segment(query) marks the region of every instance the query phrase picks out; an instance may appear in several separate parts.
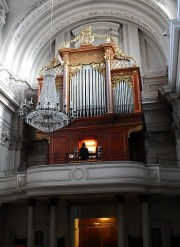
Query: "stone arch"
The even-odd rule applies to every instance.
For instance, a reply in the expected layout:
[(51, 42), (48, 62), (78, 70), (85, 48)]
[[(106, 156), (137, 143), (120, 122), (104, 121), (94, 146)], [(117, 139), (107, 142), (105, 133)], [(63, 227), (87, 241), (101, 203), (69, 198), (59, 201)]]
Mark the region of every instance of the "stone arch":
[[(45, 62), (48, 56), (49, 36), (52, 35), (52, 40), (58, 41), (56, 40), (61, 34), (64, 38), (64, 30), (72, 30), (93, 21), (100, 22), (102, 21), (118, 23), (125, 22), (131, 22), (135, 24), (148, 32), (159, 45), (164, 49), (164, 54), (168, 45), (168, 41), (164, 44), (162, 33), (168, 25), (168, 17), (159, 8), (153, 5), (148, 9), (146, 4), (142, 4), (141, 1), (134, 2), (130, 0), (125, 3), (118, 4), (115, 0), (111, 1), (111, 3), (96, 3), (94, 2), (90, 5), (87, 0), (81, 0), (76, 8), (74, 8), (74, 3), (64, 4), (62, 7), (62, 1), (55, 0), (54, 2), (53, 25), (52, 34), (49, 26), (51, 5), (51, 1), (48, 1), (42, 4), (37, 8), (19, 21), (15, 26), (10, 36), (11, 37), (3, 49), (6, 52), (1, 56), (5, 58), (5, 63), (9, 68), (12, 73), (26, 79), (32, 86), (34, 80), (37, 76), (37, 66), (41, 67), (38, 62)], [(144, 12), (146, 6), (146, 14)], [(41, 57), (41, 61), (39, 59)]]

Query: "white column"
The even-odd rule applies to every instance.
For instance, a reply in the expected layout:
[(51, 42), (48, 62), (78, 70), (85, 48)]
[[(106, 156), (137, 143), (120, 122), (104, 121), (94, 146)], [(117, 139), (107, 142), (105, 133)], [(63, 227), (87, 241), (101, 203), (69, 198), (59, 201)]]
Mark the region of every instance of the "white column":
[(34, 247), (34, 222), (35, 210), (35, 206), (36, 200), (32, 199), (28, 201), (28, 225), (27, 240), (27, 247)]
[(65, 35), (63, 30), (62, 32), (61, 32), (56, 36), (55, 41), (56, 41), (55, 44), (55, 51), (57, 51), (63, 43), (63, 42), (67, 41), (65, 39)]
[(150, 232), (149, 219), (148, 202), (148, 197), (147, 195), (143, 195), (139, 198), (141, 199), (142, 213), (142, 227), (143, 243), (143, 247), (148, 247), (152, 246), (150, 244)]
[(129, 45), (129, 49), (130, 55), (134, 57), (135, 58), (136, 58), (137, 63), (140, 68), (141, 66), (141, 57), (140, 53), (139, 36), (138, 29), (137, 25), (133, 24), (134, 23), (129, 23), (128, 25), (128, 29)]
[(56, 225), (56, 221), (57, 215), (56, 217), (57, 212), (55, 211), (57, 211), (58, 199), (56, 198), (51, 198), (50, 201), (51, 205), (50, 212), (50, 247), (56, 247), (57, 245), (57, 234)]
[(124, 201), (125, 197), (123, 196), (117, 196), (117, 204), (118, 202), (117, 209), (117, 216), (118, 232), (117, 230), (118, 234), (118, 247), (125, 247), (125, 230), (124, 213)]
[[(78, 221), (75, 222), (75, 219), (77, 219), (81, 218), (81, 207), (76, 206), (72, 206), (70, 209), (70, 232), (71, 230), (70, 235), (70, 243), (69, 243), (70, 245), (68, 246), (74, 247), (77, 242), (76, 243), (77, 239), (77, 236), (75, 232), (76, 232), (77, 224)], [(75, 237), (76, 235), (76, 239)]]
[(177, 20), (180, 21), (180, 0), (177, 0)]
[(123, 24), (123, 49), (125, 50), (126, 54), (130, 54), (129, 49), (129, 43), (128, 32), (128, 28), (127, 24)]

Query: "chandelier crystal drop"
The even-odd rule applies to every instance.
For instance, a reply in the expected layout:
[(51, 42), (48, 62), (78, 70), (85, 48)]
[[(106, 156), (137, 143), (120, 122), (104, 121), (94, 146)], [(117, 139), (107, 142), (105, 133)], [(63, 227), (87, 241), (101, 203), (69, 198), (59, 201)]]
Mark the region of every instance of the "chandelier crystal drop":
[(60, 111), (60, 105), (58, 101), (56, 90), (55, 81), (55, 75), (53, 71), (48, 69), (45, 73), (41, 93), (39, 98), (39, 102), (34, 110), (33, 107), (32, 98), (31, 101), (28, 106), (26, 100), (25, 102), (20, 108), (20, 115), (24, 117), (25, 117), (25, 121), (30, 125), (39, 130), (43, 132), (52, 132), (56, 130), (64, 127), (70, 123), (71, 117), (66, 114)]

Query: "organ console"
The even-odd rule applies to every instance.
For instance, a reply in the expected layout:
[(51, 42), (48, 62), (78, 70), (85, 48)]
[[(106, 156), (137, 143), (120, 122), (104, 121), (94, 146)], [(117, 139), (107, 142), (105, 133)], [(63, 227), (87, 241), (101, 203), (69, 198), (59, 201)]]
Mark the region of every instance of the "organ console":
[[(78, 48), (71, 48), (67, 41), (58, 51), (62, 59), (62, 63), (53, 63), (52, 69), (56, 72), (56, 84), (61, 110), (67, 113), (76, 113), (76, 119), (64, 128), (49, 134), (50, 143), (49, 146), (49, 163), (64, 163), (69, 161), (69, 154), (73, 154), (75, 149), (77, 155), (77, 147), (79, 147), (82, 140), (96, 140), (96, 149), (101, 146), (101, 160), (126, 160), (135, 159), (138, 161), (144, 161), (144, 149), (143, 130), (144, 126), (141, 102), (141, 82), (139, 69), (134, 58), (125, 54), (125, 52), (118, 49), (112, 37), (94, 35), (90, 27), (86, 27), (79, 36), (69, 43), (78, 42), (81, 44)], [(103, 38), (108, 41), (98, 45), (92, 45), (95, 38)], [(41, 76), (39, 79), (39, 92), (40, 94), (43, 79)]]

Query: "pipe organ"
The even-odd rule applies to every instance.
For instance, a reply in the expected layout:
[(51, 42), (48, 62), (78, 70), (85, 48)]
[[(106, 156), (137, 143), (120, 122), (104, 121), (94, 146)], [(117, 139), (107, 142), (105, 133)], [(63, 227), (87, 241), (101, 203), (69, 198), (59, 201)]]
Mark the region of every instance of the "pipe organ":
[[(136, 152), (136, 157), (138, 157), (137, 153), (142, 153), (143, 147), (143, 116), (141, 104), (141, 85), (139, 68), (136, 66), (134, 58), (127, 55), (124, 52), (120, 51), (112, 40), (97, 46), (93, 46), (93, 39), (85, 39), (86, 33), (81, 32), (81, 46), (78, 48), (72, 48), (66, 43), (64, 47), (61, 47), (58, 51), (62, 59), (62, 63), (54, 63), (52, 67), (56, 73), (56, 83), (59, 100), (60, 100), (61, 110), (67, 113), (75, 112), (76, 116), (75, 120), (63, 129), (58, 130), (53, 133), (49, 134), (49, 163), (60, 163), (69, 162), (69, 157), (73, 157), (74, 150), (76, 150), (76, 156), (82, 140), (95, 140), (97, 147), (101, 147), (101, 158), (104, 160), (128, 160), (133, 159), (133, 153)], [(141, 146), (137, 146), (133, 139), (138, 136), (142, 139), (142, 143), (138, 142)], [(39, 78), (39, 92), (40, 92), (43, 78)], [(143, 161), (143, 154), (138, 161)], [(89, 28), (91, 37), (94, 36)]]

